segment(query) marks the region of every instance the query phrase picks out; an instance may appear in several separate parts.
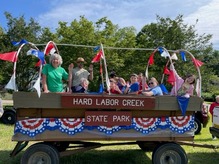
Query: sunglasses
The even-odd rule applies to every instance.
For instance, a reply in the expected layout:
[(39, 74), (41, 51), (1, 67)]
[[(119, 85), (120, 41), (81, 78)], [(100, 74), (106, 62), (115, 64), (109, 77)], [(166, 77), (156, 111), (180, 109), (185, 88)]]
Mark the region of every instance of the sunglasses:
[(79, 64), (84, 64), (84, 62), (76, 62)]
[(149, 85), (153, 84), (152, 85), (155, 83), (151, 82), (147, 84)]

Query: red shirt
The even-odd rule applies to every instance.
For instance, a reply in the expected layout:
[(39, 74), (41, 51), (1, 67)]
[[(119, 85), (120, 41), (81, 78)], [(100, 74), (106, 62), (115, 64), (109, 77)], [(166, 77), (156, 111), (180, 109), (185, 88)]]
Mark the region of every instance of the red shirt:
[[(122, 94), (118, 91), (113, 89), (110, 89), (110, 93), (114, 94)], [(109, 93), (107, 90), (106, 89), (106, 93)]]
[(213, 116), (213, 109), (217, 106), (219, 106), (219, 103), (215, 102), (213, 102), (210, 106), (209, 111)]
[(112, 89), (110, 89), (110, 92), (113, 94), (120, 94), (120, 92), (116, 90)]

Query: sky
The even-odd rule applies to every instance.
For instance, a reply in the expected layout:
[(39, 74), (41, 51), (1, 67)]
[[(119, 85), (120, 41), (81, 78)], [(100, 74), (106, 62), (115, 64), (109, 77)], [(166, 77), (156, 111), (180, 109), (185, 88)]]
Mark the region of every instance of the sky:
[(189, 25), (194, 25), (199, 35), (206, 34), (212, 34), (213, 36), (211, 41), (215, 50), (219, 50), (219, 0), (198, 0), (194, 1), (190, 0), (123, 0), (32, 0), (0, 0), (0, 27), (7, 28), (7, 22), (4, 12), (8, 12), (15, 18), (22, 16), (28, 21), (31, 17), (43, 27), (48, 27), (52, 30), (55, 30), (58, 26), (58, 22), (61, 21), (71, 23), (74, 19), (79, 20), (81, 15), (90, 21), (95, 22), (104, 17), (112, 21), (113, 24), (117, 24), (120, 28), (134, 26), (138, 32), (146, 25), (152, 23), (156, 23), (156, 16), (158, 15), (161, 17), (175, 19), (179, 15), (183, 15), (184, 24), (185, 23)]

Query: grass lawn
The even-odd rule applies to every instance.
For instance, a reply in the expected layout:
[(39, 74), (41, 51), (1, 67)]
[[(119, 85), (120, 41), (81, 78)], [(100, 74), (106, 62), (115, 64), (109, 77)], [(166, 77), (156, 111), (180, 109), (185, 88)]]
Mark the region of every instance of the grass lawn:
[[(94, 164), (92, 163), (99, 164), (124, 164), (122, 163), (129, 164), (142, 164), (151, 163), (152, 152), (145, 152), (140, 149), (137, 145), (124, 145), (122, 146), (113, 146), (103, 147), (85, 152), (76, 154), (69, 156), (61, 158), (60, 163), (63, 164)], [(15, 146), (17, 142), (11, 142), (11, 138), (13, 134), (13, 126), (5, 125), (0, 122), (0, 164), (6, 164), (4, 163), (13, 164), (19, 164), (23, 151), (13, 158), (9, 157), (9, 155)], [(204, 148), (189, 146), (182, 146), (188, 155), (189, 163), (192, 164), (198, 164), (202, 163), (207, 164), (213, 164), (219, 162), (219, 149)], [(195, 136), (195, 143), (205, 145), (203, 144), (214, 145), (219, 145), (219, 139), (215, 140), (212, 140), (211, 135), (209, 131), (209, 126), (211, 126), (211, 122), (209, 122), (207, 127), (202, 129), (201, 134)]]

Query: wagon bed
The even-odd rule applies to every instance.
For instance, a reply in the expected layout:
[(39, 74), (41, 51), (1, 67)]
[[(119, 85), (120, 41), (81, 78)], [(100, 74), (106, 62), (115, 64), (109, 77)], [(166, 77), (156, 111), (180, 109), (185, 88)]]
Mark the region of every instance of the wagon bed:
[[(177, 143), (183, 141), (194, 141), (194, 111), (202, 111), (203, 99), (196, 96), (191, 96), (184, 116), (180, 108), (176, 97), (167, 95), (163, 96), (147, 97), (140, 95), (132, 96), (128, 95), (88, 94), (47, 93), (42, 93), (40, 99), (35, 92), (14, 92), (13, 96), (14, 106), (16, 110), (17, 120), (14, 133), (12, 140), (18, 142), (11, 154), (13, 156), (26, 147), (29, 141), (40, 141), (40, 143), (29, 147), (25, 152), (21, 161), (25, 161), (30, 156), (30, 152), (41, 151), (49, 151), (54, 153), (53, 157), (45, 157), (50, 159), (59, 156), (63, 156), (104, 146), (104, 144), (89, 142), (92, 141), (121, 141), (121, 143), (115, 143), (120, 145), (129, 144), (138, 144), (142, 150), (154, 150), (153, 157), (154, 161), (162, 155), (164, 151), (171, 154), (165, 153), (164, 156), (174, 154), (176, 161), (186, 162), (187, 158), (185, 152)], [(80, 149), (72, 150), (67, 150), (70, 144), (79, 144)], [(130, 141), (132, 142), (126, 143), (123, 141)], [(106, 145), (115, 145), (110, 143)]]

